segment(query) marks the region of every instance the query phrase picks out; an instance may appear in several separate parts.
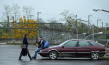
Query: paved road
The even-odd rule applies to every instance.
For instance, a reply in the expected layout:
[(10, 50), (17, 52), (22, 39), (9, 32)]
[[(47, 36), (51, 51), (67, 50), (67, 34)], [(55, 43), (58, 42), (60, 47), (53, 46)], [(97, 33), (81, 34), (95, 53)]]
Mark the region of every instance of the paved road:
[[(109, 60), (102, 59), (98, 60), (92, 60), (89, 58), (59, 58), (56, 60), (50, 60), (47, 58), (42, 57), (39, 55), (38, 55), (36, 60), (29, 61), (31, 60), (26, 56), (21, 58), (24, 60), (20, 61), (18, 60), (19, 56), (21, 50), (20, 45), (0, 45), (0, 65), (109, 65)], [(34, 54), (34, 51), (37, 47), (33, 45), (29, 45), (29, 49), (31, 56)]]

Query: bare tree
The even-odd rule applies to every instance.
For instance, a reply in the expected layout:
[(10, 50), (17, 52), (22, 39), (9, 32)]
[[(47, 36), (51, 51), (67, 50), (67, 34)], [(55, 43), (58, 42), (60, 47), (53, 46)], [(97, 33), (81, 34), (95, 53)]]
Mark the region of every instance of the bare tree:
[(12, 10), (12, 8), (8, 5), (4, 5), (4, 7), (5, 13), (3, 13), (7, 15), (5, 16), (9, 16), (9, 15)]
[[(8, 22), (4, 24), (1, 25), (4, 27), (9, 27), (9, 21), (11, 16), (10, 12), (11, 14), (12, 9), (9, 5), (5, 5), (3, 6), (4, 8), (4, 13), (3, 11), (2, 21), (4, 22)], [(10, 30), (6, 29), (6, 33)]]
[(31, 17), (31, 13), (34, 9), (34, 8), (26, 6), (23, 6), (23, 12), (25, 12), (27, 18), (30, 19)]
[(18, 19), (18, 15), (16, 14), (19, 14), (20, 5), (19, 7), (18, 4), (13, 4), (13, 11), (15, 19), (16, 21)]
[[(8, 21), (6, 20), (8, 16), (11, 16), (11, 14), (10, 14), (12, 10), (12, 8), (8, 5), (4, 5), (4, 9), (5, 11), (3, 13), (3, 17), (1, 18), (4, 18), (5, 21)], [(2, 19), (2, 20), (3, 20), (3, 19)]]
[(64, 13), (63, 11), (60, 15), (63, 15), (65, 17), (62, 19), (60, 19), (67, 22), (69, 26), (70, 26), (68, 30), (70, 30), (72, 26), (71, 24), (75, 23), (73, 22), (75, 21), (71, 18), (75, 18), (76, 17), (72, 14), (69, 14), (69, 11), (65, 10), (64, 9)]

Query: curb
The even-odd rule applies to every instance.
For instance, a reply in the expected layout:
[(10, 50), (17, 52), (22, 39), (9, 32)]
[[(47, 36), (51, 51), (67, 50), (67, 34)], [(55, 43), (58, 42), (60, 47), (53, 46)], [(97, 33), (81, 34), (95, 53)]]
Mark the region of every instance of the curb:
[(109, 56), (108, 55), (104, 55), (102, 58), (109, 60)]

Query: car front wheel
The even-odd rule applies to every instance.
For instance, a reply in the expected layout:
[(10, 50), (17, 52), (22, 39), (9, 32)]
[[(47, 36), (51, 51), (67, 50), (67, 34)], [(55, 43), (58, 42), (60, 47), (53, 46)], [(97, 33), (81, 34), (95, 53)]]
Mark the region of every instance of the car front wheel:
[(57, 52), (55, 51), (51, 51), (49, 54), (49, 59), (53, 59), (51, 60), (57, 59)]
[(99, 53), (92, 53), (91, 55), (91, 59), (95, 60), (99, 59)]

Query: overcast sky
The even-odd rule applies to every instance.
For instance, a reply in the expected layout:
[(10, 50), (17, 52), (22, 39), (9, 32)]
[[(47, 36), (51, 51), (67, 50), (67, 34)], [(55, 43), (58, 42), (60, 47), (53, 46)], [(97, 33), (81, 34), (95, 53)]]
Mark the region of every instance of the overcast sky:
[[(30, 6), (34, 8), (34, 12), (33, 10), (32, 15), (34, 15), (33, 19), (34, 17), (34, 19), (37, 18), (37, 12), (41, 12), (42, 13), (38, 16), (41, 18), (46, 22), (47, 22), (47, 20), (54, 17), (58, 20), (60, 19), (58, 18), (63, 18), (63, 16), (59, 14), (65, 10), (69, 10), (69, 13), (71, 13), (78, 16), (76, 17), (79, 18), (80, 18), (87, 21), (88, 19), (88, 15), (92, 15), (92, 17), (90, 17), (90, 21), (91, 20), (93, 21), (90, 23), (97, 25), (97, 19), (101, 19), (103, 20), (99, 21), (99, 26), (103, 25), (100, 23), (103, 22), (104, 22), (104, 27), (105, 25), (105, 23), (109, 23), (109, 13), (101, 11), (95, 12), (93, 10), (94, 7), (107, 10), (109, 11), (109, 0), (0, 0), (0, 20), (2, 17), (2, 15), (4, 11), (3, 5), (8, 5), (12, 6), (12, 4), (17, 4), (21, 7), (20, 8), (19, 12), (21, 12), (20, 15), (22, 16), (25, 14), (22, 11), (22, 7), (25, 6)], [(59, 21), (62, 23), (64, 23), (64, 21)]]

